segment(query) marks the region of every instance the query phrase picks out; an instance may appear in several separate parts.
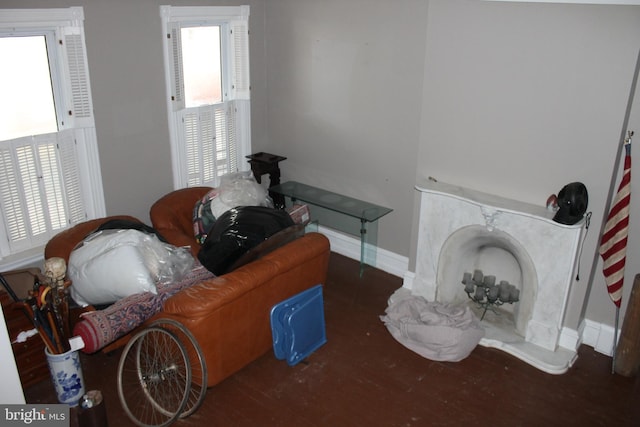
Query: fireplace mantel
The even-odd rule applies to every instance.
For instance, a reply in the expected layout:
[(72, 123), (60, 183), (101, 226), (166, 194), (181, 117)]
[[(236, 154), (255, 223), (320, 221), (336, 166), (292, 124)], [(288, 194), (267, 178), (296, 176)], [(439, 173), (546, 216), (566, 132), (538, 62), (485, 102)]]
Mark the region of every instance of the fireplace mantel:
[(421, 200), (415, 276), (410, 286), (410, 292), (431, 301), (472, 304), (465, 293), (461, 281), (464, 272), (480, 269), (489, 274), (505, 275), (520, 291), (521, 299), (504, 315), (488, 316), (483, 321), (486, 334), (480, 344), (501, 349), (549, 373), (563, 373), (572, 365), (576, 357), (576, 348), (566, 349), (559, 344), (569, 294), (575, 275), (580, 242), (583, 236), (584, 224), (565, 225), (553, 221), (554, 213), (543, 207), (428, 179), (418, 183), (415, 188), (420, 192)]
[(556, 226), (572, 228), (580, 228), (581, 224), (569, 226), (557, 223), (553, 220), (554, 213), (545, 207), (515, 200), (446, 183), (429, 178), (416, 184), (416, 190), (422, 193), (428, 192), (458, 199), (481, 207), (492, 208), (498, 211), (508, 212), (517, 215), (521, 215), (544, 221), (550, 221)]

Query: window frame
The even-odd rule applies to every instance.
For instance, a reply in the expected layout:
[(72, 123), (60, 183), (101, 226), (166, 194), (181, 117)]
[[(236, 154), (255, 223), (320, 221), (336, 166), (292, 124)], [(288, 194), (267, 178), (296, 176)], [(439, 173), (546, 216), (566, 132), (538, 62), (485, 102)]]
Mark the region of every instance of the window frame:
[[(165, 5), (159, 7), (163, 28), (163, 46), (168, 118), (172, 161), (174, 189), (196, 186), (217, 186), (219, 182), (219, 171), (234, 172), (238, 170), (249, 170), (249, 165), (244, 158), (251, 153), (250, 112), (249, 46), (249, 6), (224, 6), (178, 7)], [(222, 94), (222, 103), (186, 109), (183, 97), (184, 89), (181, 75), (182, 66), (180, 62), (180, 40), (176, 36), (184, 26), (221, 26)], [(227, 115), (225, 122), (225, 134), (235, 142), (226, 145), (228, 160), (227, 167), (207, 164), (204, 160), (210, 154), (204, 153), (202, 138), (211, 136), (198, 130), (198, 146), (195, 155), (193, 147), (188, 148), (186, 134), (193, 129), (193, 120), (188, 123), (185, 118), (201, 115), (213, 117), (223, 109)], [(215, 122), (203, 122), (194, 127), (205, 129)]]
[[(6, 155), (16, 144), (37, 146), (44, 139), (50, 139), (57, 149), (56, 158), (61, 169), (60, 174), (64, 182), (64, 202), (65, 210), (73, 209), (67, 212), (67, 223), (65, 228), (49, 228), (45, 233), (28, 236), (27, 241), (10, 241), (4, 209), (0, 208), (0, 219), (3, 225), (0, 231), (0, 268), (5, 269), (19, 268), (41, 260), (43, 247), (51, 237), (64, 229), (86, 220), (106, 215), (94, 117), (84, 30), (84, 12), (82, 7), (34, 9), (3, 9), (0, 15), (0, 36), (45, 35), (58, 131), (50, 134), (28, 136), (0, 142)], [(70, 171), (64, 170), (67, 165), (73, 165), (76, 176), (62, 177)], [(81, 199), (75, 207), (70, 208), (70, 197)], [(28, 222), (29, 218), (25, 216), (21, 219)]]

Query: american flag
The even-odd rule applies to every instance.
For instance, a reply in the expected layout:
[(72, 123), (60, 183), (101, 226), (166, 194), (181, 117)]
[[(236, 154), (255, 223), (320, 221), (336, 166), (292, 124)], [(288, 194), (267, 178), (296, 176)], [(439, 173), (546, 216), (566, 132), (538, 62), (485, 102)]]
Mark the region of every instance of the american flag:
[(608, 292), (612, 301), (619, 308), (621, 303), (628, 235), (630, 200), (631, 158), (630, 152), (631, 144), (630, 137), (625, 143), (625, 154), (623, 175), (606, 221), (600, 245), (599, 252), (603, 260), (603, 271)]

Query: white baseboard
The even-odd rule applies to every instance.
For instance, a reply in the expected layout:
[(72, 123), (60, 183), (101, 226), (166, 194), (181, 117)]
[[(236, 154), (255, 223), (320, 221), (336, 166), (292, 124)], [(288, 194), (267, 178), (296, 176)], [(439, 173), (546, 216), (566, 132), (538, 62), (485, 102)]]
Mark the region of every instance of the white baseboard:
[(558, 343), (559, 346), (576, 352), (582, 343), (582, 339), (581, 335), (578, 331), (566, 327), (562, 327), (559, 338)]
[[(361, 251), (360, 240), (353, 236), (343, 233), (337, 231), (327, 227), (319, 226), (318, 231), (329, 238), (331, 245), (331, 250), (337, 253), (352, 259), (360, 261)], [(402, 277), (408, 271), (408, 258), (380, 248), (376, 248), (376, 254), (375, 267), (381, 270), (398, 277)]]
[[(593, 347), (596, 351), (611, 357), (614, 352), (615, 328), (611, 326), (595, 322), (588, 319), (585, 319), (581, 325), (582, 333), (582, 342)], [(620, 335), (620, 331), (618, 331), (618, 339)]]
[(403, 287), (408, 289), (412, 289), (413, 285), (413, 282), (415, 278), (415, 273), (410, 271), (406, 271), (403, 277)]

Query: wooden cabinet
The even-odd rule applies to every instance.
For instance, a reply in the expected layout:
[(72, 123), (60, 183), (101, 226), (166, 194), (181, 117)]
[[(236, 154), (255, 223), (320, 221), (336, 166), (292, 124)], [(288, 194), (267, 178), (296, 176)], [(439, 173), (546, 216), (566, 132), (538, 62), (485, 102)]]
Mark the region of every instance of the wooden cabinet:
[(19, 333), (33, 329), (33, 325), (19, 306), (14, 303), (11, 297), (7, 294), (2, 286), (0, 286), (0, 299), (8, 331), (9, 337), (12, 343), (12, 349), (23, 388), (25, 389), (49, 377), (49, 371), (44, 350), (45, 346), (39, 335), (35, 335), (29, 338), (24, 342), (20, 343), (14, 343)]

